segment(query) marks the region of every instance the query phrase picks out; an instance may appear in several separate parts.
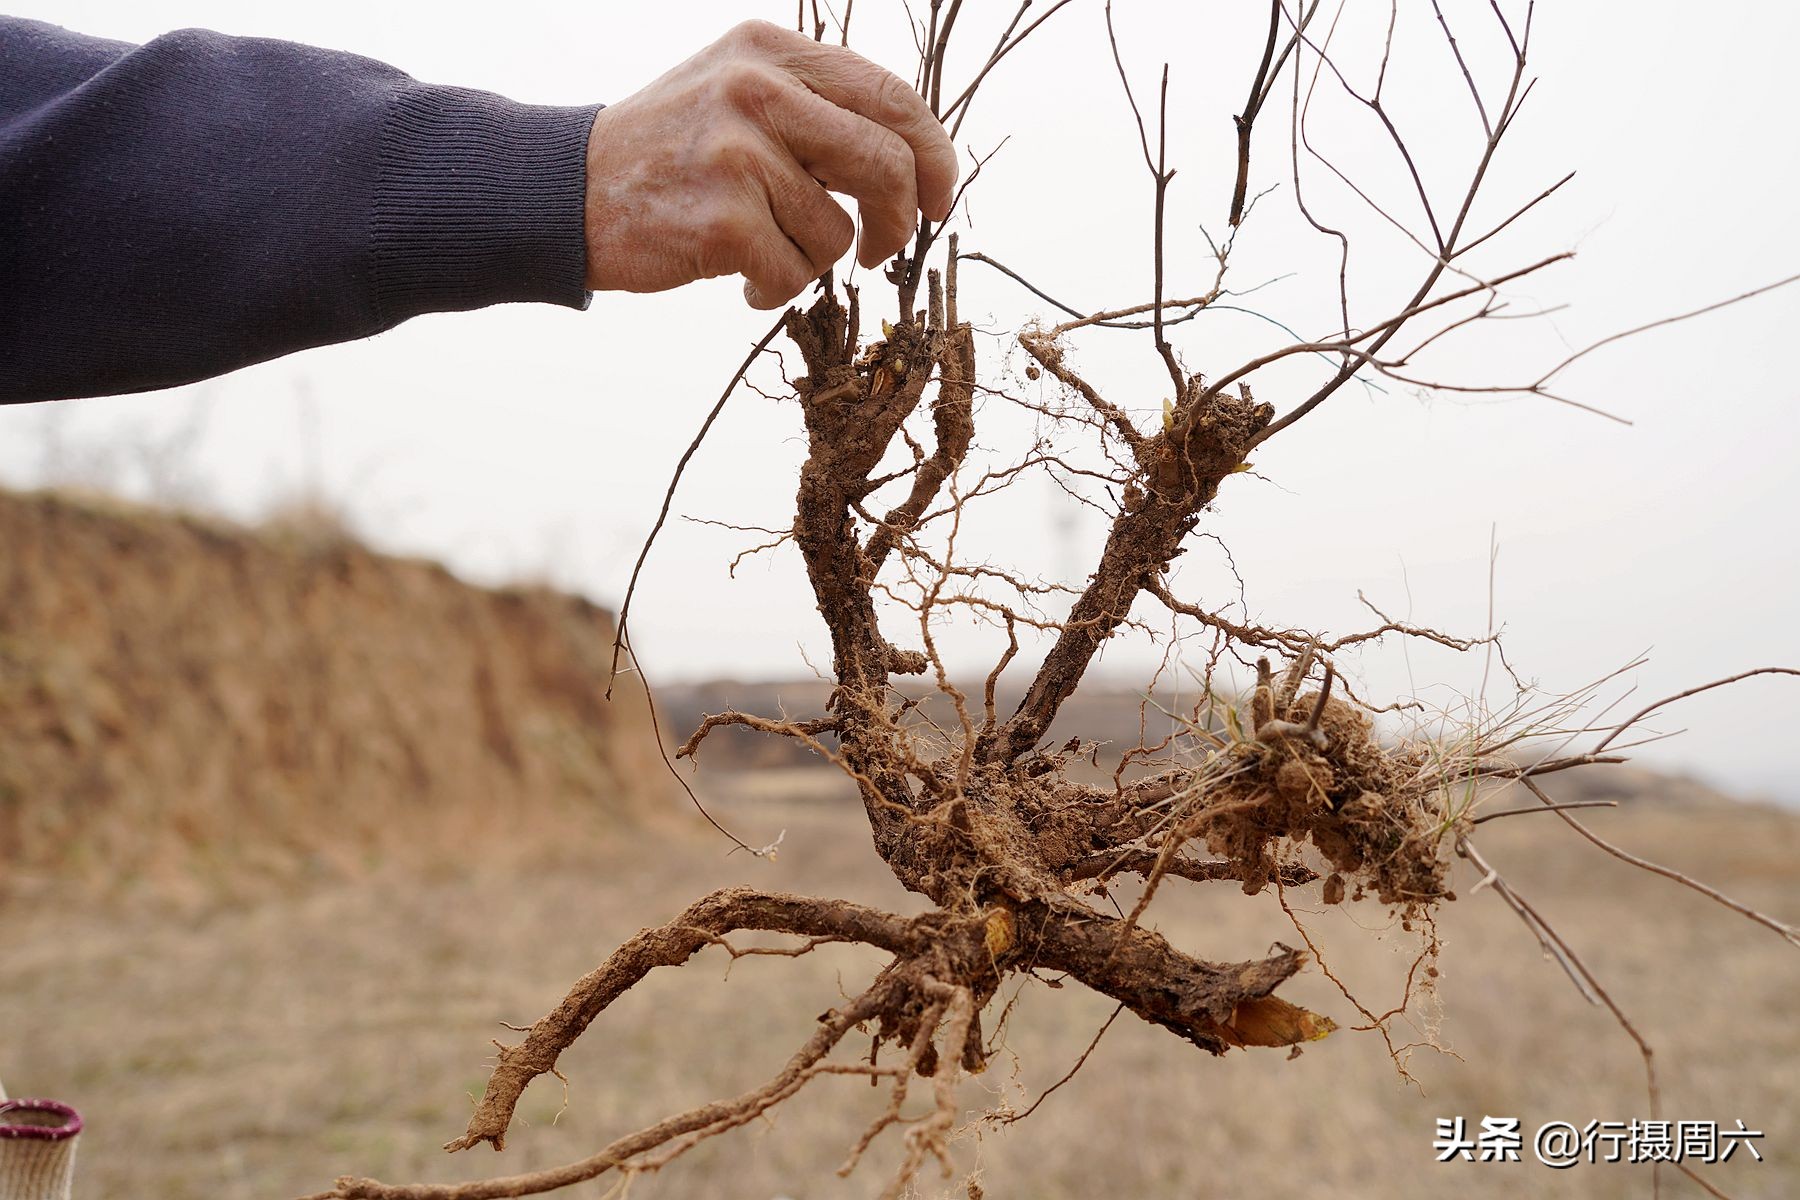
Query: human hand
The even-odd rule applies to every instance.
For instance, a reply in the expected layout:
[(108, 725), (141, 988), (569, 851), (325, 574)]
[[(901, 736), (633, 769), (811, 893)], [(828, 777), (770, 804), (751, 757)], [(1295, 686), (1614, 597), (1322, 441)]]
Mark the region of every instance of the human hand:
[(949, 216), (958, 169), (954, 145), (920, 96), (902, 80), (845, 48), (823, 44), (766, 22), (748, 21), (632, 96), (597, 113), (587, 148), (587, 284), (594, 290), (659, 291), (702, 279), (741, 273), (747, 301), (767, 310), (784, 305), (844, 255), (855, 236), (855, 225), (826, 189), (855, 198), (862, 223), (858, 260), (871, 268), (905, 247), (920, 212), (933, 221)]

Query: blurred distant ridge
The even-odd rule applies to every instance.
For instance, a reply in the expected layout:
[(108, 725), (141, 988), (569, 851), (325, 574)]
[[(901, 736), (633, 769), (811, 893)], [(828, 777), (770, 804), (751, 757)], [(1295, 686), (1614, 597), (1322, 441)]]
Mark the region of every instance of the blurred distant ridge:
[(612, 704), (604, 700), (613, 633), (612, 614), (584, 600), (540, 589), (485, 590), (462, 583), (436, 564), (378, 556), (324, 523), (251, 529), (79, 495), (0, 493), (0, 881), (53, 873), (124, 879), (216, 873), (282, 875), (346, 869), (390, 855), (456, 860), (532, 845), (554, 846), (582, 830), (598, 837), (645, 814), (667, 795), (640, 686), (625, 677)]

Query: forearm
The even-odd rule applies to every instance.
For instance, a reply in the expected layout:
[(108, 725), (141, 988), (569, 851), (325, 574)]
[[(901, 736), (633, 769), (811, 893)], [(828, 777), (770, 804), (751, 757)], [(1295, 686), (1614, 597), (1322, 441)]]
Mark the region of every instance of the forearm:
[(524, 106), (487, 93), (425, 85), (368, 58), (285, 43), (184, 30), (139, 47), (87, 38), (42, 23), (0, 18), (0, 403), (137, 391), (188, 382), (308, 347), (370, 335), (418, 314), (523, 300), (585, 306), (584, 157), (594, 110)]

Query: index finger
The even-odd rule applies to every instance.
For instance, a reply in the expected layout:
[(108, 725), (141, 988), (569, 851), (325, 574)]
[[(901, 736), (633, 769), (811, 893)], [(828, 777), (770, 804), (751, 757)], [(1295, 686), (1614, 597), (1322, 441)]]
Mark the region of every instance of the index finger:
[(892, 130), (911, 145), (916, 166), (919, 207), (927, 218), (940, 222), (949, 216), (960, 167), (952, 141), (923, 98), (903, 80), (846, 48), (819, 43), (793, 32), (768, 25), (769, 32), (783, 35), (766, 46), (774, 62), (822, 98)]

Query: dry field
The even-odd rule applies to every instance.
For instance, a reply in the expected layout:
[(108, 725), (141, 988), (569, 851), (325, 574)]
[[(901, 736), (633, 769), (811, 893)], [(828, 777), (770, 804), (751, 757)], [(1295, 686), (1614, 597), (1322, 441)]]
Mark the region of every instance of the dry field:
[[(435, 1147), (459, 1130), (500, 1021), (531, 1022), (621, 939), (713, 887), (736, 882), (906, 906), (868, 846), (859, 812), (816, 773), (786, 771), (709, 781), (728, 819), (754, 842), (788, 831), (778, 863), (724, 856), (718, 842), (644, 833), (530, 863), (486, 864), (478, 843), (455, 870), (378, 868), (366, 878), (239, 900), (93, 899), (53, 891), (0, 908), (0, 1071), (13, 1093), (58, 1095), (85, 1111), (80, 1196), (280, 1200), (324, 1187), (340, 1172), (429, 1181), (518, 1170), (582, 1156), (608, 1138), (673, 1110), (759, 1083), (805, 1035), (811, 1017), (865, 977), (877, 959), (859, 950), (825, 948), (804, 959), (742, 959), (730, 972), (718, 950), (652, 977), (602, 1018), (563, 1060), (570, 1092), (542, 1079), (527, 1094), (509, 1150), (446, 1156)], [(1456, 1056), (1420, 1050), (1410, 1060), (1421, 1088), (1399, 1081), (1376, 1034), (1341, 1031), (1293, 1060), (1266, 1050), (1213, 1059), (1126, 1015), (1113, 1026), (1083, 1070), (1028, 1120), (1003, 1130), (973, 1122), (958, 1143), (959, 1163), (993, 1198), (1648, 1197), (1648, 1167), (1434, 1163), (1435, 1116), (1518, 1115), (1528, 1130), (1545, 1121), (1647, 1116), (1639, 1056), (1604, 1011), (1587, 1006), (1497, 899), (1484, 892), (1447, 906), (1440, 1038)], [(1744, 1122), (1765, 1132), (1765, 1160), (1709, 1169), (1708, 1181), (1739, 1200), (1800, 1196), (1800, 952), (1671, 883), (1623, 868), (1543, 817), (1484, 828), (1489, 857), (1562, 927), (1656, 1044), (1668, 1115)], [(832, 1169), (879, 1101), (864, 1083), (824, 1080), (763, 1125), (702, 1147), (663, 1174), (637, 1180), (633, 1196), (816, 1200), (878, 1194), (892, 1142), (844, 1181)], [(1800, 920), (1800, 817), (1758, 808), (1648, 804), (1593, 821), (1643, 854), (1679, 864), (1787, 920)], [(1078, 988), (1029, 985), (1012, 1011), (994, 1068), (978, 1080), (992, 1100), (1022, 1108), (1070, 1068), (1110, 1009)], [(1249, 900), (1229, 884), (1186, 888), (1150, 914), (1181, 947), (1220, 959), (1247, 958), (1296, 935), (1269, 892)], [(1410, 942), (1371, 905), (1322, 910), (1314, 888), (1292, 894), (1335, 970), (1380, 1009), (1397, 998)], [(1315, 970), (1282, 992), (1351, 1026), (1356, 1014)], [(930, 1179), (923, 1195), (966, 1195), (965, 1179)], [(1690, 1181), (1670, 1175), (1665, 1196), (1702, 1196)]]

